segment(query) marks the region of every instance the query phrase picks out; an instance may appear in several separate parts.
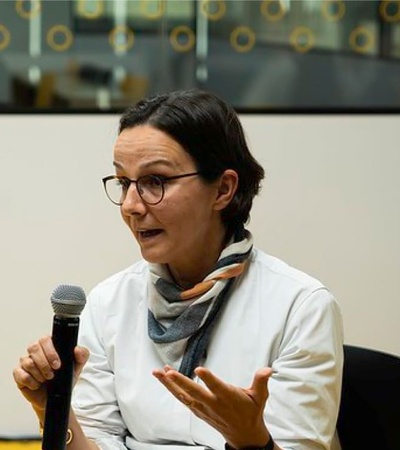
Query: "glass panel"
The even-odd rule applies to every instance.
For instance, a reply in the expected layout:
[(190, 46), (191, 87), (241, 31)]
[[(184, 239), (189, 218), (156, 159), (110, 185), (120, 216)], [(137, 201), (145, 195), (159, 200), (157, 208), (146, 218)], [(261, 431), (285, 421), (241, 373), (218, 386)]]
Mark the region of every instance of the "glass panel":
[(31, 0), (1, 0), (0, 6), (0, 105), (2, 110), (22, 110), (50, 109), (88, 111), (119, 111), (144, 96), (168, 90), (198, 86), (215, 92), (242, 110), (318, 108), (400, 108), (400, 1), (328, 0), (64, 0), (51, 1)]

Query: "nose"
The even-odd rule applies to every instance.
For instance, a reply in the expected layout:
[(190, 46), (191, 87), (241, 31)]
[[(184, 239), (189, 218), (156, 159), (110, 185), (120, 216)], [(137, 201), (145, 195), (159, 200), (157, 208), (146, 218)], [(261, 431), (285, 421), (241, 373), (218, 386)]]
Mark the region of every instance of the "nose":
[(125, 198), (121, 206), (121, 210), (122, 214), (127, 216), (134, 215), (141, 215), (145, 214), (147, 210), (147, 206), (140, 196), (138, 192), (136, 183), (132, 182), (129, 187)]

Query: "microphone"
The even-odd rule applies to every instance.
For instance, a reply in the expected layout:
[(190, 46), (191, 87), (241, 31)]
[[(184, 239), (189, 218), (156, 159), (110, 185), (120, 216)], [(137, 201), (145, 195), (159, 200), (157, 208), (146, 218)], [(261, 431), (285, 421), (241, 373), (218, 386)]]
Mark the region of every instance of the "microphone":
[(47, 399), (42, 444), (42, 450), (65, 450), (67, 437), (74, 368), (74, 349), (77, 343), (79, 324), (79, 317), (86, 303), (86, 297), (82, 288), (77, 286), (60, 285), (55, 288), (50, 299), (54, 313), (52, 333), (53, 343), (61, 361), (61, 367), (55, 371), (53, 379), (47, 381)]

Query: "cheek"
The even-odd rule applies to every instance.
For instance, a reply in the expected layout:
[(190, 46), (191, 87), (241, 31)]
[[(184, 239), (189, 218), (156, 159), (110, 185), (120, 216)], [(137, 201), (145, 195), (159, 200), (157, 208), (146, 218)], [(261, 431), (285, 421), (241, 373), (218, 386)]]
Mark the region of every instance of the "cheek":
[(175, 200), (165, 198), (159, 205), (153, 207), (152, 212), (157, 221), (164, 226), (177, 226), (181, 221), (182, 216), (186, 215), (186, 210), (183, 202)]
[(211, 188), (205, 189), (203, 185), (198, 188), (184, 190), (184, 187), (181, 192), (174, 192), (169, 196), (165, 196), (162, 202), (158, 205), (152, 206), (150, 214), (164, 227), (168, 227), (170, 230), (174, 229), (191, 228), (195, 227), (202, 223), (208, 221), (214, 213), (213, 206), (215, 201), (216, 193)]
[(165, 224), (169, 224), (178, 228), (190, 228), (194, 226), (193, 223), (198, 224), (208, 220), (211, 215), (213, 210), (212, 206), (212, 202), (209, 196), (205, 196), (203, 192), (197, 193), (189, 192), (180, 196), (179, 200), (177, 199), (166, 199), (163, 209), (156, 213), (159, 220)]

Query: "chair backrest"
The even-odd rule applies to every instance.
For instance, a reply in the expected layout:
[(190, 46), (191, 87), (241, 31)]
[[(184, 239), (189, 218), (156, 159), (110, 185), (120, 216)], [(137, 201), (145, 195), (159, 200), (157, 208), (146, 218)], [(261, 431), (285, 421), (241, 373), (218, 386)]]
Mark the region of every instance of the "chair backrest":
[(342, 395), (337, 428), (342, 450), (400, 450), (400, 357), (379, 351), (355, 346), (344, 345), (344, 361)]

